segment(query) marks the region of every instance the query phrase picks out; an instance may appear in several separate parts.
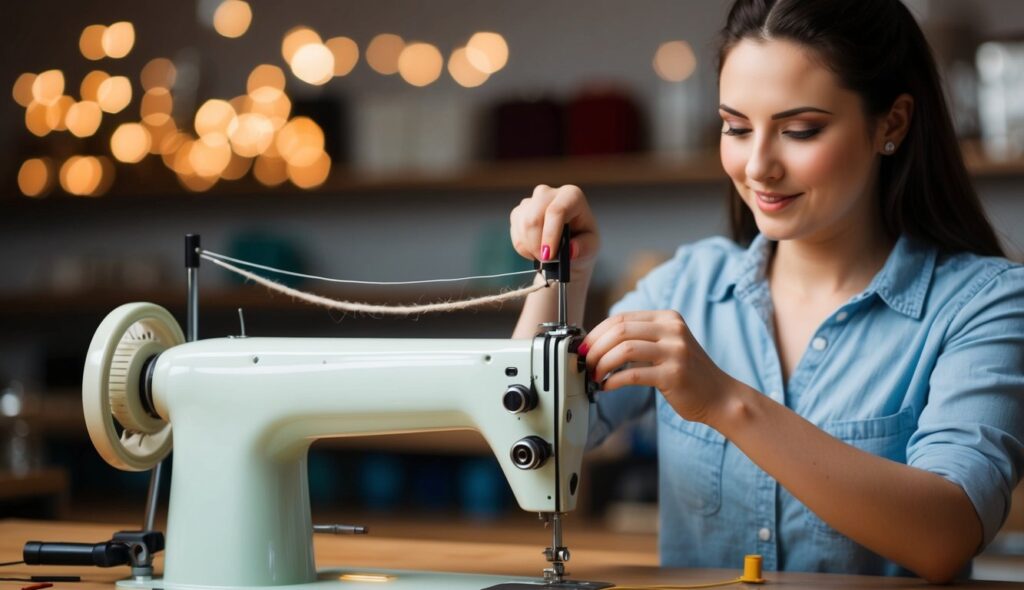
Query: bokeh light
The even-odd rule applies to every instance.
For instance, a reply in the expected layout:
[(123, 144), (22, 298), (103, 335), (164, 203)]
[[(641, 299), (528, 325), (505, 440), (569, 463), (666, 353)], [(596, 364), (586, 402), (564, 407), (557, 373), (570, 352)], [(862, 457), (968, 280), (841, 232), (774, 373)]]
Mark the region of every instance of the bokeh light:
[(53, 185), (54, 177), (53, 162), (48, 158), (32, 158), (24, 162), (19, 169), (17, 180), (20, 191), (27, 197), (40, 197), (45, 196)]
[(476, 69), (489, 74), (493, 74), (500, 70), (506, 65), (509, 54), (508, 46), (505, 40), (500, 34), (493, 32), (478, 32), (471, 37), (466, 47), (468, 60)]
[(413, 86), (422, 87), (430, 84), (437, 80), (442, 70), (444, 62), (442, 54), (437, 47), (427, 43), (412, 43), (405, 47), (399, 56), (399, 71), (403, 79)]
[(311, 164), (304, 166), (294, 166), (289, 163), (286, 167), (286, 172), (289, 179), (296, 186), (303, 189), (313, 189), (323, 184), (327, 179), (329, 175), (331, 167), (331, 159), (326, 153), (321, 152), (318, 156)]
[(196, 174), (200, 176), (211, 177), (219, 176), (226, 168), (230, 161), (232, 153), (226, 136), (219, 133), (212, 133), (202, 136), (192, 144), (188, 159)]
[(685, 41), (671, 41), (661, 44), (658, 48), (653, 59), (653, 67), (658, 76), (664, 80), (671, 82), (681, 82), (690, 77), (696, 68), (696, 58), (690, 44)]
[(85, 100), (74, 103), (69, 109), (66, 115), (65, 120), (68, 131), (73, 135), (80, 138), (88, 137), (94, 135), (102, 122), (102, 111), (96, 102), (89, 100)]
[(194, 124), (196, 132), (200, 137), (212, 134), (218, 134), (226, 138), (228, 134), (228, 130), (237, 115), (233, 107), (226, 101), (219, 99), (210, 99), (203, 104), (196, 113)]
[(366, 61), (374, 71), (384, 75), (391, 75), (398, 72), (398, 60), (405, 46), (404, 40), (399, 35), (384, 33), (374, 37), (366, 48)]
[(140, 75), (140, 80), (142, 88), (147, 91), (159, 87), (169, 89), (173, 88), (177, 77), (177, 70), (173, 62), (166, 58), (154, 58), (148, 62), (143, 68)]
[(284, 36), (281, 49), (284, 61), (290, 65), (292, 61), (294, 54), (302, 47), (309, 44), (322, 44), (322, 40), (318, 33), (308, 27), (302, 26), (291, 28)]
[(93, 24), (84, 28), (80, 36), (79, 43), (79, 47), (80, 51), (85, 58), (89, 60), (94, 61), (102, 59), (106, 54), (103, 48), (102, 40), (107, 27), (103, 25)]
[(99, 94), (99, 88), (102, 83), (110, 77), (105, 71), (95, 70), (88, 73), (83, 79), (80, 86), (80, 96), (81, 100), (97, 102)]
[(76, 156), (69, 157), (60, 168), (59, 178), (62, 188), (70, 194), (80, 196), (88, 196), (97, 192), (103, 179), (104, 168), (99, 159), (93, 156)]
[(229, 127), (228, 134), (234, 152), (240, 156), (251, 158), (263, 153), (269, 148), (274, 139), (275, 130), (273, 124), (269, 118), (262, 114), (256, 113), (242, 113)]
[(239, 115), (249, 112), (249, 106), (252, 101), (248, 95), (239, 95), (227, 101), (233, 109)]
[(265, 87), (274, 89), (280, 91), (284, 91), (286, 79), (284, 73), (279, 67), (268, 64), (261, 64), (254, 68), (249, 75), (247, 79), (247, 92), (251, 95), (255, 93), (260, 89)]
[(168, 118), (167, 120), (158, 125), (154, 125), (144, 121), (143, 124), (151, 136), (150, 149), (149, 154), (164, 154), (163, 149), (168, 138), (173, 136), (179, 132), (173, 119)]
[(156, 87), (146, 91), (142, 98), (140, 106), (140, 114), (143, 121), (149, 125), (160, 126), (170, 119), (173, 109), (173, 98), (170, 92), (166, 88), (160, 87)]
[(65, 84), (64, 72), (55, 69), (45, 71), (36, 76), (32, 84), (32, 97), (35, 102), (45, 106), (49, 106), (55, 104), (63, 95)]
[(323, 44), (315, 43), (301, 46), (293, 55), (290, 65), (293, 74), (302, 81), (314, 85), (323, 85), (333, 77), (334, 69), (334, 57), (331, 51)]
[(217, 8), (213, 16), (213, 26), (218, 33), (227, 38), (238, 38), (245, 34), (252, 22), (252, 10), (248, 3), (241, 0), (224, 0)]
[(176, 172), (175, 162), (178, 152), (186, 142), (191, 141), (190, 135), (177, 131), (162, 138), (158, 144), (156, 144), (156, 149), (166, 167)]
[(290, 165), (304, 167), (313, 164), (324, 149), (324, 135), (319, 126), (311, 119), (307, 117), (296, 117), (287, 123), (278, 133), (275, 144), (278, 152)]
[(97, 92), (97, 102), (103, 111), (110, 113), (117, 113), (124, 109), (131, 102), (132, 94), (131, 84), (128, 78), (124, 76), (113, 76), (100, 83)]
[(172, 153), (169, 157), (171, 162), (170, 166), (173, 171), (180, 176), (191, 176), (196, 174), (195, 170), (191, 162), (191, 152), (196, 142), (191, 136), (184, 136)]
[(195, 175), (178, 175), (179, 183), (185, 188), (191, 192), (204, 192), (210, 190), (217, 182), (219, 178), (217, 176), (211, 177), (206, 177)]
[(269, 87), (264, 87), (248, 98), (246, 112), (264, 115), (270, 120), (275, 130), (279, 130), (286, 124), (291, 111), (291, 102), (286, 94)]
[(36, 78), (36, 74), (32, 73), (22, 73), (15, 81), (12, 91), (12, 95), (16, 103), (23, 107), (27, 108), (34, 99), (32, 91), (33, 84)]
[(111, 137), (110, 146), (112, 155), (118, 160), (125, 163), (138, 163), (149, 153), (151, 145), (151, 137), (148, 130), (140, 123), (124, 123), (117, 128)]
[(97, 186), (93, 191), (89, 193), (89, 196), (99, 196), (109, 191), (113, 184), (115, 176), (115, 168), (113, 162), (105, 156), (100, 155), (96, 158), (100, 165), (101, 175)]
[(334, 58), (334, 69), (333, 76), (340, 77), (349, 74), (354, 68), (358, 61), (359, 55), (359, 48), (355, 41), (347, 37), (341, 36), (332, 38), (326, 41), (325, 45), (331, 52)]
[(62, 131), (66, 130), (65, 119), (67, 113), (70, 108), (75, 102), (73, 98), (67, 95), (63, 95), (52, 105), (47, 106), (46, 115), (46, 122), (50, 129), (56, 131)]
[(251, 168), (253, 162), (252, 158), (241, 156), (234, 152), (227, 166), (220, 174), (220, 178), (231, 181), (238, 180), (245, 176)]
[(288, 180), (287, 168), (287, 164), (284, 159), (264, 154), (256, 158), (253, 165), (253, 174), (257, 181), (266, 186), (271, 187), (277, 186)]
[(48, 134), (52, 129), (47, 121), (47, 106), (33, 101), (25, 110), (25, 125), (29, 132), (38, 137), (42, 137)]
[(135, 39), (135, 32), (134, 27), (131, 22), (121, 21), (112, 24), (103, 31), (102, 36), (102, 48), (106, 55), (111, 58), (118, 59), (125, 57), (130, 52), (134, 45)]
[(449, 60), (447, 67), (448, 72), (457, 83), (462, 86), (468, 88), (476, 87), (481, 85), (489, 79), (489, 74), (481, 71), (474, 67), (468, 59), (465, 47), (454, 50)]

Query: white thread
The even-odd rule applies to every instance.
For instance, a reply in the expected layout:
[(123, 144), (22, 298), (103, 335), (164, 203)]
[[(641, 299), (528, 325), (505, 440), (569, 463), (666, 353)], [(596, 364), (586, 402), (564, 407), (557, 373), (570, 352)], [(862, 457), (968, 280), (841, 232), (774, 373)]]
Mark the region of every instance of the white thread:
[(521, 298), (547, 287), (547, 283), (540, 285), (534, 285), (499, 294), (458, 301), (406, 306), (396, 305), (377, 305), (333, 299), (304, 292), (281, 284), (204, 254), (202, 256), (211, 262), (275, 291), (312, 304), (328, 308), (358, 313), (407, 316), (423, 313), (456, 311), (484, 305), (500, 303)]
[(369, 285), (407, 285), (431, 283), (457, 282), (471, 280), (495, 278), (527, 274), (536, 274), (536, 270), (519, 271), (506, 273), (455, 278), (433, 279), (409, 281), (372, 281), (340, 279), (319, 276), (300, 273), (276, 268), (234, 258), (207, 250), (197, 249), (201, 257), (214, 261), (212, 257), (242, 265), (267, 271), (302, 278), (338, 283)]

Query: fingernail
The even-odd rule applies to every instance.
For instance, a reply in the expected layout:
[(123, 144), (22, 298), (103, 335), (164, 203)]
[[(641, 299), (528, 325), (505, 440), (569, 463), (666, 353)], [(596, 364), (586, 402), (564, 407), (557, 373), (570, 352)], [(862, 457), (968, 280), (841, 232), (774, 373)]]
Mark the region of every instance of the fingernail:
[(578, 354), (582, 356), (586, 355), (589, 349), (589, 348), (585, 343), (581, 343), (578, 347)]
[(542, 261), (546, 261), (550, 259), (550, 248), (548, 245), (544, 245), (543, 247), (542, 245), (541, 257)]
[(573, 261), (576, 259), (579, 253), (579, 247), (576, 241), (570, 241), (570, 257)]

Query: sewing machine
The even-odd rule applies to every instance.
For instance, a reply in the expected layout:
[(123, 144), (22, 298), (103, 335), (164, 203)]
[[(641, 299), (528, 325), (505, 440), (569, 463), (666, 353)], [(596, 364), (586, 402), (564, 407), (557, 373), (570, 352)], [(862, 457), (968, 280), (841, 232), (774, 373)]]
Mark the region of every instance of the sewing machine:
[[(173, 430), (173, 466), (163, 579), (140, 577), (117, 583), (127, 588), (164, 588), (301, 586), (305, 588), (604, 588), (609, 584), (567, 580), (564, 563), (571, 557), (561, 538), (561, 516), (576, 508), (590, 409), (584, 366), (576, 351), (581, 335), (571, 327), (551, 325), (531, 340), (477, 339), (334, 339), (225, 337), (187, 342), (171, 313), (151, 303), (131, 303), (115, 309), (101, 323), (88, 350), (83, 391), (87, 427), (94, 445), (109, 465), (136, 472), (153, 468), (171, 451)], [(360, 576), (346, 569), (315, 569), (306, 459), (310, 445), (320, 438), (468, 428), (478, 430), (493, 451), (521, 509), (539, 513), (552, 527), (552, 544), (544, 552), (549, 565), (540, 578), (376, 571)]]

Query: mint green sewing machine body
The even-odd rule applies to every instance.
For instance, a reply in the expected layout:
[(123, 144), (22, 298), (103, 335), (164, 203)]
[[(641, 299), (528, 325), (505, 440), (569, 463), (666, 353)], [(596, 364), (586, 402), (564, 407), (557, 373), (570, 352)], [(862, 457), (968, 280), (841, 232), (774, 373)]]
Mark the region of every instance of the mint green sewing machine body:
[[(140, 588), (242, 588), (275, 586), (361, 588), (365, 582), (339, 581), (334, 570), (318, 574), (314, 562), (306, 458), (311, 443), (322, 438), (458, 429), (477, 429), (492, 449), (521, 509), (559, 517), (575, 508), (590, 411), (584, 373), (574, 348), (580, 339), (572, 333), (547, 332), (529, 340), (475, 339), (378, 339), (218, 338), (182, 343), (167, 325), (167, 311), (149, 304), (128, 304), (111, 313), (95, 335), (87, 362), (84, 392), (90, 434), (104, 459), (123, 469), (148, 469), (170, 446), (169, 428), (173, 428), (173, 466), (163, 579), (121, 581), (120, 586)], [(382, 586), (428, 588), (480, 587), (479, 581), (545, 583), (536, 579), (398, 572)], [(502, 400), (512, 385), (535, 392), (535, 407), (512, 412)], [(532, 466), (516, 444), (528, 439), (548, 444), (549, 457)], [(124, 428), (119, 448), (110, 419), (88, 409), (107, 402)], [(152, 432), (134, 433), (124, 421)], [(380, 588), (382, 583), (367, 582), (365, 587)], [(108, 388), (120, 392), (106, 399)]]

